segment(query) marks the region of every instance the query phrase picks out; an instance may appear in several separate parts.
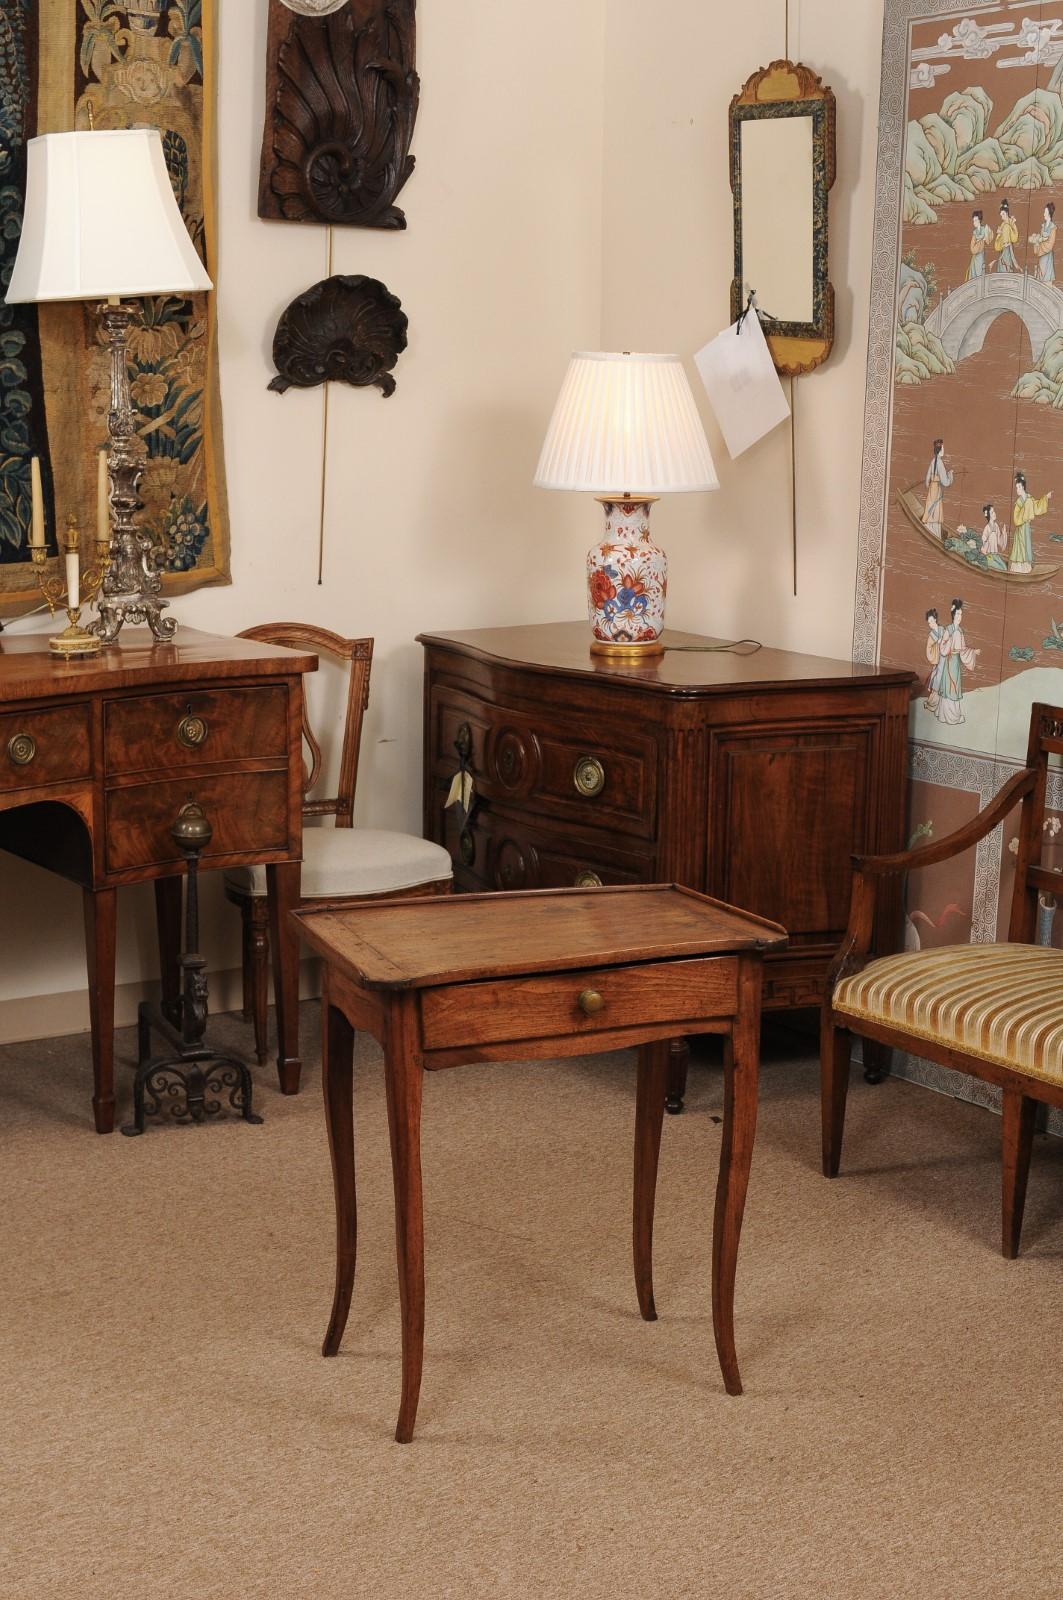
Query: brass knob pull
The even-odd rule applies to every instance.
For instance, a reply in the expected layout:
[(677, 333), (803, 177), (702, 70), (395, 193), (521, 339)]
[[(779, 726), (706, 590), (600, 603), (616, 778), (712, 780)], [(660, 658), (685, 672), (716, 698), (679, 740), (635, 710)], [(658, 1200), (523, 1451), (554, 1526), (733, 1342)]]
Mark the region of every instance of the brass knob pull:
[(585, 989), (578, 994), (577, 1004), (585, 1014), (592, 1015), (599, 1012), (604, 1008), (605, 1002), (604, 998), (600, 992), (590, 989)]
[(29, 733), (21, 732), (13, 735), (9, 740), (7, 746), (7, 752), (12, 763), (18, 766), (27, 766), (35, 759), (37, 752), (36, 740)]
[(574, 786), (581, 795), (592, 797), (601, 793), (605, 785), (606, 778), (604, 766), (595, 756), (581, 756), (576, 763), (573, 775)]
[(575, 875), (574, 886), (578, 888), (593, 888), (602, 886), (602, 879), (597, 873), (591, 870), (582, 870)]
[(203, 718), (193, 714), (190, 707), (188, 712), (178, 725), (176, 736), (179, 743), (187, 749), (193, 750), (204, 744), (208, 736), (209, 730), (208, 724)]

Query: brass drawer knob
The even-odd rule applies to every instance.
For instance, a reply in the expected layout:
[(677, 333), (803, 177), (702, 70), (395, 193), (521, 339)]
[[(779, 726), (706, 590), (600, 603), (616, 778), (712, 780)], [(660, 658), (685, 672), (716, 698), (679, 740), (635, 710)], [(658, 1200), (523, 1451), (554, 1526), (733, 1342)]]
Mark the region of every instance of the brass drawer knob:
[(209, 729), (207, 722), (202, 718), (192, 713), (190, 707), (188, 713), (178, 725), (176, 736), (179, 743), (187, 749), (194, 750), (203, 745), (208, 737)]
[(585, 989), (578, 994), (577, 1002), (581, 1010), (588, 1015), (596, 1014), (604, 1008), (605, 1003), (604, 998), (600, 992), (590, 989)]
[(602, 879), (597, 873), (591, 870), (582, 870), (577, 873), (574, 879), (574, 886), (582, 889), (598, 887), (602, 887)]
[(581, 756), (576, 763), (573, 775), (574, 786), (581, 795), (592, 797), (601, 793), (605, 785), (606, 778), (604, 766), (595, 756)]
[(21, 732), (13, 735), (9, 740), (7, 746), (7, 752), (10, 759), (15, 766), (27, 766), (35, 759), (37, 752), (36, 740), (29, 733)]

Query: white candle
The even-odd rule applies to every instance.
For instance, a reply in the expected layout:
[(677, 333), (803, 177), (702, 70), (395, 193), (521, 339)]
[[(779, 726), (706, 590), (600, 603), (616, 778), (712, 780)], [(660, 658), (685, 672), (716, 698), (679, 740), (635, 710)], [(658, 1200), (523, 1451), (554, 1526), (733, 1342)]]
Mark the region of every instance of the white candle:
[(39, 458), (35, 456), (31, 458), (31, 519), (30, 542), (31, 547), (44, 547), (45, 541), (44, 508), (40, 464)]
[(80, 604), (79, 581), (80, 580), (78, 551), (74, 549), (67, 552), (65, 559), (68, 602), (69, 609), (76, 610)]
[(101, 448), (98, 452), (97, 501), (97, 542), (105, 544), (110, 542), (109, 481), (108, 453), (106, 448)]

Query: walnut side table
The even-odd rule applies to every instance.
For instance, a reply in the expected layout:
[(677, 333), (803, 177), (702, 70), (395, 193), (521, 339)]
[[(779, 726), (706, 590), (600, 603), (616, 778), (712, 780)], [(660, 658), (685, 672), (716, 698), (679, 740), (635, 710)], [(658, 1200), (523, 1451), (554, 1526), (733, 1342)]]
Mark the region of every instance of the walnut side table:
[(655, 1191), (671, 1038), (683, 1032), (725, 1035), (725, 1106), (712, 1247), (712, 1308), (715, 1339), (726, 1390), (742, 1393), (732, 1325), (735, 1270), (757, 1112), (762, 956), (786, 944), (779, 926), (672, 884), (384, 902), (344, 910), (304, 910), (294, 914), (309, 945), (324, 958), (322, 1079), (336, 1199), (337, 1249), (335, 1296), (322, 1354), (337, 1354), (347, 1319), (356, 1271), (356, 1206), (353, 1128), (353, 1029), (364, 1028), (383, 1045), (393, 1171), (402, 1337), (402, 1390), (395, 1440), (409, 1443), (413, 1435), (422, 1371), (424, 1335), (424, 1261), (420, 1131), (423, 1072), (476, 1061), (551, 1058), (639, 1046), (635, 1117), (633, 1247), (636, 1289), (642, 1318), (655, 1321), (651, 1260)]

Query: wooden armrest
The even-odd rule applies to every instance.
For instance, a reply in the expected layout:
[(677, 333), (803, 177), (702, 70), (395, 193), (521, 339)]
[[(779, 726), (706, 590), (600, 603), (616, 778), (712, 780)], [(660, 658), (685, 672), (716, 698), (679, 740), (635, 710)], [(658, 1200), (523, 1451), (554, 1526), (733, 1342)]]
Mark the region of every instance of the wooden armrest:
[(1038, 775), (1035, 769), (1024, 769), (1009, 781), (979, 814), (961, 827), (943, 838), (913, 849), (888, 855), (853, 856), (853, 865), (858, 872), (870, 876), (881, 876), (936, 864), (958, 855), (988, 835), (1034, 787)]

